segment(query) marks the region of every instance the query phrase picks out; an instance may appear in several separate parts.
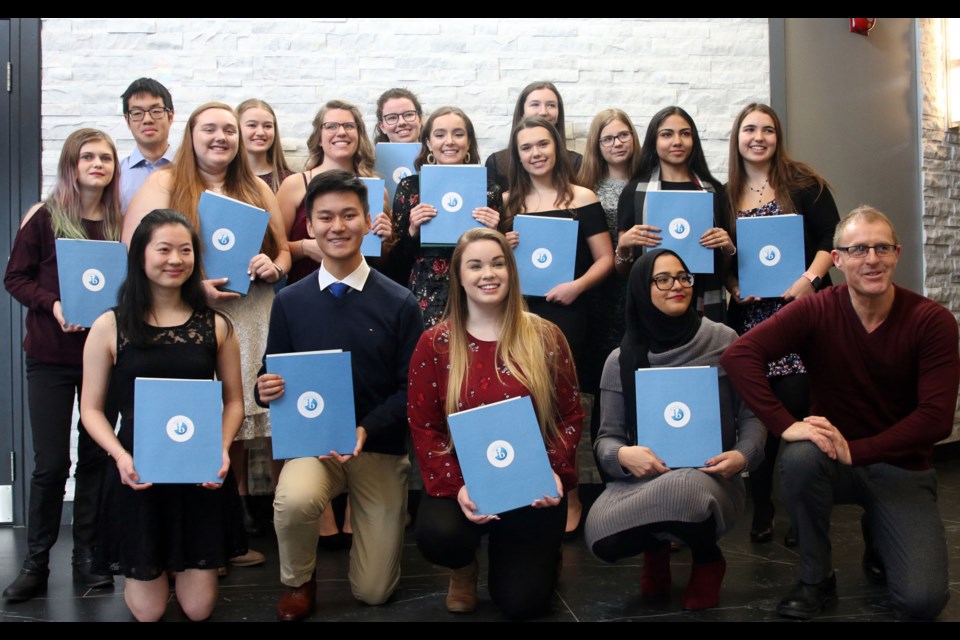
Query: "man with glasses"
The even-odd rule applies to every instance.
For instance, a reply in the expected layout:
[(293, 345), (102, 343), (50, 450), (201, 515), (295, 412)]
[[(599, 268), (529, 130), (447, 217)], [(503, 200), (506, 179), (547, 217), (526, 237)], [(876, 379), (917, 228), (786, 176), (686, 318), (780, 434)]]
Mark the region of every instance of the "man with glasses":
[[(846, 216), (836, 228), (832, 258), (847, 282), (795, 301), (740, 338), (725, 354), (720, 362), (744, 400), (769, 429), (785, 441), (781, 462), (781, 492), (798, 531), (800, 551), (800, 581), (777, 606), (779, 615), (803, 619), (815, 616), (837, 599), (829, 533), (832, 504), (855, 503), (865, 508), (862, 520), (866, 546), (863, 565), (871, 581), (885, 581), (897, 609), (914, 618), (936, 618), (948, 600), (947, 552), (943, 526), (937, 506), (937, 480), (931, 461), (934, 444), (951, 434), (960, 374), (957, 321), (946, 308), (892, 282), (901, 249), (893, 224), (879, 210), (863, 205)], [(766, 363), (792, 351), (801, 356), (811, 376), (811, 415), (798, 423), (773, 394), (766, 376)]]
[(131, 83), (121, 97), (124, 117), (128, 127), (136, 142), (136, 149), (120, 162), (121, 211), (125, 213), (131, 200), (152, 172), (172, 162), (174, 155), (169, 143), (170, 127), (173, 121), (174, 113), (172, 98), (167, 88), (156, 80), (149, 78), (140, 78)]

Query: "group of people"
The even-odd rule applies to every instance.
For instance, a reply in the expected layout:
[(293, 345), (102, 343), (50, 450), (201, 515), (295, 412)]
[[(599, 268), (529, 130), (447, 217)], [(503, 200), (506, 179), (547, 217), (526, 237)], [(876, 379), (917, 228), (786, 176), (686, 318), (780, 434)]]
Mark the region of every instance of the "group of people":
[[(518, 96), (508, 147), (487, 157), (487, 204), (471, 211), (478, 224), (451, 247), (422, 246), (419, 231), (437, 215), (437, 203), (422, 202), (418, 174), (405, 177), (380, 211), (371, 211), (363, 178), (374, 176), (374, 142), (420, 142), (415, 167), (481, 163), (473, 123), (459, 107), (438, 107), (426, 117), (415, 93), (392, 88), (377, 100), (375, 138), (369, 139), (359, 108), (332, 99), (315, 116), (304, 171), (294, 174), (283, 157), (274, 110), (263, 100), (203, 104), (192, 113), (175, 154), (167, 141), (175, 110), (168, 89), (144, 77), (124, 92), (122, 109), (138, 148), (121, 162), (108, 135), (84, 128), (67, 137), (51, 195), (24, 215), (4, 278), (6, 289), (27, 308), (27, 382), (36, 465), (31, 484), (26, 560), (4, 598), (24, 601), (45, 590), (69, 466), (69, 433), (74, 396), (80, 396), (81, 421), (74, 517), (74, 577), (90, 588), (125, 575), (125, 600), (137, 620), (158, 620), (166, 610), (171, 579), (185, 614), (196, 621), (209, 617), (216, 602), (218, 568), (264, 560), (246, 545), (251, 517), (245, 443), (270, 437), (269, 404), (284, 395), (284, 380), (264, 367), (265, 355), (334, 349), (350, 351), (357, 425), (353, 452), (275, 462), (271, 471), (283, 593), (276, 606), (279, 620), (306, 619), (315, 609), (317, 542), (337, 533), (330, 502), (345, 490), (349, 494), (350, 584), (356, 599), (375, 606), (387, 602), (398, 585), (411, 463), (406, 450), (411, 439), (423, 488), (414, 529), (418, 548), (431, 562), (451, 569), (446, 607), (461, 614), (476, 608), (480, 539), (488, 534), (489, 596), (510, 619), (530, 618), (548, 611), (559, 576), (561, 542), (585, 520), (585, 541), (592, 552), (607, 562), (643, 554), (641, 592), (652, 599), (670, 596), (670, 546), (689, 546), (693, 566), (680, 605), (692, 610), (718, 606), (726, 564), (717, 542), (745, 511), (747, 471), (754, 507), (750, 537), (757, 544), (773, 539), (773, 465), (782, 441), (782, 491), (790, 518), (789, 540), (800, 547), (800, 580), (777, 608), (785, 617), (810, 618), (837, 599), (828, 534), (833, 503), (862, 503), (867, 576), (886, 581), (896, 604), (910, 615), (932, 619), (948, 599), (945, 536), (936, 505), (932, 445), (951, 431), (960, 373), (956, 320), (944, 308), (891, 282), (901, 249), (893, 225), (876, 208), (859, 207), (841, 220), (827, 183), (816, 171), (786, 154), (780, 120), (770, 107), (754, 102), (740, 111), (731, 130), (728, 185), (712, 177), (692, 116), (676, 105), (654, 114), (641, 141), (627, 113), (609, 108), (594, 117), (583, 156), (566, 148), (563, 99), (552, 82), (531, 83)], [(141, 484), (132, 458), (136, 377), (215, 378), (223, 382), (221, 481), (198, 486)], [(451, 414), (518, 396), (531, 396), (557, 489), (523, 508), (499, 514), (478, 513), (465, 484), (446, 420)], [(638, 437), (635, 371), (646, 367), (717, 366), (723, 450), (697, 468), (671, 469)], [(221, 290), (227, 281), (204, 279), (196, 206), (205, 189), (246, 202), (271, 214), (260, 252), (249, 260), (250, 291), (245, 297)], [(65, 321), (59, 297), (55, 238), (119, 240), (128, 246), (128, 274), (116, 305), (87, 330)], [(776, 299), (741, 298), (736, 270), (736, 218), (798, 213), (803, 221), (806, 270)], [(532, 241), (513, 230), (516, 215), (562, 217), (578, 221), (574, 277), (540, 297), (522, 296), (514, 249)], [(659, 190), (700, 190), (714, 193), (714, 224), (699, 240), (715, 254), (712, 274), (692, 273), (678, 254), (660, 247), (663, 230), (648, 223), (646, 193)], [(579, 499), (576, 451), (584, 421), (581, 391), (594, 395), (590, 436), (606, 487), (586, 517)], [(366, 260), (359, 247), (371, 229), (383, 240), (383, 256)], [(847, 284), (829, 287), (830, 266), (843, 272)]]

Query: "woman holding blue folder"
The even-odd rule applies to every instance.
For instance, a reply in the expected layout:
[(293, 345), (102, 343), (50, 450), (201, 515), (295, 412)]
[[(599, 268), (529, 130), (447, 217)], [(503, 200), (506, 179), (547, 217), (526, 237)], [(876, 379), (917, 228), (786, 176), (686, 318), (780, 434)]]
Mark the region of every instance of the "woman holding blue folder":
[(622, 275), (628, 275), (632, 263), (642, 251), (657, 247), (662, 241), (662, 230), (646, 223), (647, 192), (656, 190), (669, 191), (706, 191), (714, 194), (714, 226), (702, 235), (699, 244), (715, 251), (714, 273), (698, 275), (696, 308), (713, 320), (722, 321), (724, 316), (723, 290), (726, 259), (736, 253), (723, 207), (720, 182), (715, 179), (708, 168), (696, 125), (689, 113), (677, 106), (669, 106), (656, 113), (648, 125), (640, 154), (639, 177), (629, 183), (622, 191), (618, 205), (618, 220), (619, 237), (615, 259), (616, 270)]
[[(176, 596), (187, 618), (203, 621), (211, 615), (217, 596), (217, 569), (247, 550), (235, 485), (230, 469), (229, 449), (245, 415), (238, 338), (228, 319), (208, 306), (203, 287), (199, 238), (193, 225), (175, 210), (155, 210), (145, 216), (134, 232), (129, 246), (127, 278), (120, 290), (118, 306), (95, 321), (84, 351), (84, 388), (80, 411), (87, 431), (114, 461), (117, 472), (107, 469), (97, 548), (97, 565), (110, 573), (125, 575), (124, 599), (138, 621), (157, 621), (164, 615), (169, 600), (170, 574), (174, 577)], [(141, 483), (131, 453), (134, 441), (134, 385), (137, 377), (210, 380), (215, 377), (222, 382), (222, 425), (215, 425), (222, 433), (222, 466), (218, 474), (220, 482), (201, 485)], [(122, 421), (117, 435), (104, 412), (108, 391), (119, 405)]]
[[(834, 229), (839, 221), (838, 210), (825, 180), (813, 168), (790, 158), (783, 143), (783, 128), (775, 111), (767, 105), (752, 102), (738, 114), (731, 132), (729, 150), (730, 171), (725, 204), (728, 208), (731, 228), (735, 228), (736, 218), (769, 216), (796, 213), (802, 217), (806, 271), (779, 298), (765, 299), (750, 298), (742, 299), (735, 271), (728, 278), (727, 286), (732, 295), (729, 322), (741, 335), (770, 317), (790, 300), (811, 294), (831, 284), (829, 274)], [(773, 539), (774, 507), (771, 497), (775, 464), (780, 442), (778, 437), (772, 436), (767, 441), (765, 462), (749, 477), (754, 508), (750, 537), (753, 542), (768, 542)], [(768, 377), (776, 395), (798, 420), (809, 414), (809, 384), (804, 366), (798, 355), (792, 354), (768, 364)], [(786, 546), (796, 546), (796, 537), (792, 525), (785, 537)]]
[(723, 351), (738, 337), (732, 329), (702, 317), (692, 308), (694, 277), (675, 253), (661, 248), (646, 252), (634, 265), (629, 276), (625, 333), (620, 348), (609, 355), (601, 379), (601, 425), (594, 449), (598, 464), (611, 479), (588, 515), (585, 530), (587, 544), (595, 555), (608, 562), (643, 554), (641, 592), (647, 598), (666, 598), (671, 590), (670, 543), (677, 540), (689, 546), (693, 560), (689, 581), (681, 600), (683, 609), (694, 610), (717, 606), (726, 563), (716, 541), (731, 528), (745, 507), (745, 488), (740, 473), (755, 468), (762, 458), (765, 428), (740, 399), (720, 369), (719, 388), (722, 452), (703, 462), (703, 468), (669, 469), (638, 435), (635, 371), (642, 368), (667, 367), (717, 366)]
[[(419, 302), (426, 327), (431, 327), (438, 323), (446, 306), (450, 279), (449, 264), (453, 249), (449, 247), (422, 247), (420, 241), (420, 227), (437, 215), (437, 203), (427, 203), (420, 200), (420, 170), (426, 164), (451, 165), (480, 164), (479, 152), (472, 122), (462, 110), (456, 107), (447, 106), (436, 109), (426, 121), (421, 134), (422, 148), (413, 166), (418, 173), (403, 178), (398, 185), (393, 204), (393, 217), (394, 233), (398, 239), (389, 259), (391, 273), (407, 275), (400, 284), (408, 285)], [(487, 228), (497, 229), (501, 222), (502, 190), (488, 179), (487, 206), (474, 209), (472, 217)]]
[[(575, 455), (583, 418), (574, 366), (566, 340), (556, 326), (525, 310), (513, 252), (503, 235), (493, 229), (477, 228), (464, 233), (454, 250), (451, 266), (451, 291), (443, 321), (422, 335), (410, 362), (408, 393), (408, 418), (425, 487), (415, 526), (418, 549), (432, 562), (452, 569), (445, 605), (450, 612), (472, 612), (477, 605), (478, 551), (483, 534), (489, 534), (489, 587), (491, 598), (510, 619), (539, 616), (550, 606), (557, 580), (566, 512), (564, 492), (576, 485)], [(558, 496), (544, 496), (526, 507), (495, 515), (478, 514), (465, 485), (446, 419), (452, 413), (519, 396), (531, 396), (557, 486)]]
[[(82, 351), (87, 335), (82, 327), (65, 322), (61, 305), (55, 239), (119, 240), (121, 224), (119, 182), (116, 147), (107, 133), (87, 128), (75, 131), (66, 138), (60, 156), (56, 181), (47, 200), (32, 207), (24, 216), (12, 248), (3, 283), (9, 293), (28, 309), (23, 347), (26, 354), (27, 388), (35, 466), (32, 474), (27, 523), (27, 554), (18, 577), (2, 593), (7, 601), (26, 601), (45, 592), (49, 570), (49, 553), (58, 538), (65, 486), (70, 466), (70, 439), (74, 400), (80, 393), (82, 376)], [(112, 576), (94, 573), (92, 563), (104, 454), (81, 427), (79, 432), (73, 527), (73, 579), (88, 588), (112, 585)]]
[[(200, 229), (198, 203), (205, 189), (270, 212), (270, 221), (258, 253), (250, 259), (248, 271), (251, 282), (246, 296), (218, 289), (227, 284), (225, 279), (203, 281), (208, 301), (229, 316), (235, 325), (240, 343), (245, 417), (232, 452), (240, 495), (247, 496), (247, 459), (244, 441), (270, 437), (269, 413), (254, 402), (254, 388), (266, 342), (270, 311), (274, 294), (273, 285), (291, 269), (291, 260), (277, 199), (268, 186), (254, 175), (249, 165), (237, 115), (229, 105), (217, 102), (200, 105), (189, 117), (182, 141), (172, 164), (151, 174), (131, 203), (125, 216), (123, 238), (128, 244), (141, 219), (153, 209), (171, 208), (182, 213), (196, 230)], [(246, 557), (232, 559), (234, 566), (250, 566), (263, 563), (264, 556), (252, 550)], [(275, 484), (280, 466), (275, 464), (271, 469)]]

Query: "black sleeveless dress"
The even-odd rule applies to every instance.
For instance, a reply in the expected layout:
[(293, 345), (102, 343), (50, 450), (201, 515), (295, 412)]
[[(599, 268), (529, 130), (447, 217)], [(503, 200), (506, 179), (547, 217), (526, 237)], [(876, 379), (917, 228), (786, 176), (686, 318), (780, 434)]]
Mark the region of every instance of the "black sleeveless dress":
[[(186, 569), (215, 569), (226, 565), (227, 559), (246, 553), (247, 545), (235, 480), (231, 470), (220, 489), (210, 490), (198, 485), (177, 484), (155, 485), (140, 492), (121, 484), (119, 473), (111, 466), (105, 480), (96, 558), (100, 570), (139, 580), (153, 580), (166, 571), (182, 571)], [(119, 405), (122, 420), (118, 438), (126, 449), (132, 452), (134, 443), (134, 382), (137, 377), (196, 379), (213, 379), (216, 371), (217, 345), (214, 311), (195, 313), (183, 325), (159, 328), (150, 327), (151, 346), (134, 347), (118, 329), (117, 360), (112, 373), (110, 392)]]

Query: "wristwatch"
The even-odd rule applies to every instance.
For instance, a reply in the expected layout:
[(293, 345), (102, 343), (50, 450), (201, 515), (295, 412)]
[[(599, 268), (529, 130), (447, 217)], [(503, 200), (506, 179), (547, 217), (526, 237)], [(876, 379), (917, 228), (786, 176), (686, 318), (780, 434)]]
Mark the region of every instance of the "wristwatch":
[(802, 275), (809, 280), (814, 290), (814, 291), (818, 291), (821, 286), (822, 282), (822, 278), (811, 272), (807, 271)]

